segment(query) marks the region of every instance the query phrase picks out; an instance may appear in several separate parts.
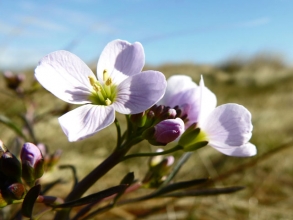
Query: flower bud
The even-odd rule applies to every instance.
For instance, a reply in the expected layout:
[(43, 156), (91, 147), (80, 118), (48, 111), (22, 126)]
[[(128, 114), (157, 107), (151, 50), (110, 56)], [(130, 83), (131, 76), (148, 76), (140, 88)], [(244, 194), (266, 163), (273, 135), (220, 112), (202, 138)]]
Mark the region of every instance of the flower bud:
[(21, 183), (14, 183), (10, 185), (6, 190), (9, 194), (12, 200), (18, 200), (23, 199), (24, 196), (26, 192), (25, 186)]
[(138, 127), (143, 127), (145, 124), (147, 118), (145, 112), (141, 112), (141, 113), (131, 115), (130, 118), (131, 122), (137, 126)]
[(5, 77), (7, 87), (13, 90), (16, 90), (24, 80), (25, 78), (26, 77), (22, 74), (14, 74), (10, 71), (5, 71), (4, 74), (4, 79)]
[(6, 177), (11, 178), (16, 181), (20, 181), (21, 173), (21, 165), (19, 161), (13, 154), (8, 151), (7, 151), (3, 153), (0, 159), (0, 170)]
[(33, 144), (31, 143), (25, 143), (22, 148), (20, 158), (21, 156), (22, 166), (22, 176), (25, 181), (30, 185), (33, 185), (35, 180), (39, 178), (43, 175), (44, 169), (44, 160), (41, 152), (39, 148)]
[[(168, 173), (172, 164), (174, 163), (174, 158), (175, 157), (171, 156), (166, 157), (162, 155), (158, 155), (150, 158), (149, 163), (149, 170), (143, 180), (144, 186), (150, 188), (155, 188), (161, 185), (161, 183), (165, 180), (166, 176)], [(160, 152), (164, 151), (161, 149), (159, 149), (155, 152)]]
[(155, 130), (154, 137), (155, 141), (157, 142), (165, 145), (175, 140), (183, 133), (184, 129), (184, 122), (179, 118), (175, 118), (177, 119), (168, 119), (160, 122), (156, 125), (154, 126)]

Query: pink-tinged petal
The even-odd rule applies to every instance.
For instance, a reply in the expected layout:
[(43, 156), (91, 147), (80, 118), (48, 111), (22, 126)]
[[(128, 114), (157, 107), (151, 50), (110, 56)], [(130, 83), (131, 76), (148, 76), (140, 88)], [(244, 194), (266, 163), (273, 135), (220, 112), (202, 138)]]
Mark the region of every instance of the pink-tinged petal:
[(49, 54), (40, 60), (39, 64), (35, 70), (35, 77), (43, 87), (59, 98), (67, 102), (74, 104), (82, 104), (89, 103), (88, 98), (90, 91), (91, 86), (89, 81), (88, 76), (94, 76), (94, 75), (88, 66), (78, 57), (70, 52), (61, 50)]
[(231, 146), (231, 147), (236, 146), (241, 146), (247, 143), (251, 137), (252, 133), (252, 129), (253, 127), (251, 121), (251, 115), (249, 111), (244, 107), (240, 105), (236, 104), (224, 104), (214, 109), (211, 114), (207, 117), (205, 121), (200, 123), (199, 127), (206, 133), (210, 146), (224, 147), (223, 148)]
[(257, 154), (257, 151), (256, 146), (249, 142), (241, 146), (235, 147), (221, 147), (213, 146), (214, 148), (224, 154), (229, 156), (240, 157), (248, 157), (253, 156)]
[(81, 140), (92, 135), (113, 123), (115, 118), (115, 111), (113, 106), (103, 106), (95, 105), (87, 104), (89, 105), (84, 105), (77, 108), (67, 113), (59, 118), (59, 122), (64, 132), (67, 136), (70, 142)]
[(190, 98), (192, 94), (186, 92), (190, 90), (190, 89), (194, 89), (198, 87), (192, 80), (191, 77), (183, 75), (175, 75), (170, 77), (167, 81), (167, 86), (165, 94), (158, 104), (160, 104), (168, 106), (173, 107), (177, 105), (180, 106), (191, 102)]
[(113, 104), (115, 110), (123, 114), (134, 114), (142, 112), (154, 105), (157, 101), (161, 99), (165, 92), (167, 82), (166, 84), (165, 76), (161, 72), (153, 71), (145, 71), (138, 74), (130, 77), (123, 81), (117, 88), (118, 93), (115, 101)]
[(129, 42), (120, 40), (114, 40), (106, 45), (100, 56), (97, 67), (97, 75), (100, 82), (103, 82), (103, 73), (105, 69), (111, 78), (113, 83), (117, 85), (128, 77), (136, 74), (140, 73), (144, 65), (145, 59), (144, 50), (141, 44), (138, 42), (131, 44)]
[(174, 119), (167, 119), (160, 122), (156, 125), (154, 126), (155, 130), (155, 132), (154, 136), (156, 141), (162, 143), (166, 144), (171, 142), (177, 139), (184, 131), (184, 123), (182, 119), (178, 118)]
[(200, 107), (199, 114), (197, 120), (198, 121), (204, 121), (207, 116), (215, 109), (217, 102), (217, 100), (215, 94), (212, 92), (206, 87), (205, 87), (203, 78), (202, 75), (200, 81), (199, 86), (200, 84), (199, 88), (200, 98), (199, 96), (200, 102)]

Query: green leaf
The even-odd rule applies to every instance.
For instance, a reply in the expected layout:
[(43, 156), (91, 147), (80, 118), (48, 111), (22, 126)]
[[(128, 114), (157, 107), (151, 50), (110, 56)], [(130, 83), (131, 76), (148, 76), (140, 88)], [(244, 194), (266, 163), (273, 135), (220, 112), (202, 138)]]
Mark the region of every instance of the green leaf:
[(23, 216), (30, 218), (32, 218), (32, 215), (34, 204), (39, 195), (41, 191), (41, 185), (35, 185), (28, 191), (24, 199), (22, 204), (22, 208), (21, 211)]
[(212, 195), (227, 194), (236, 192), (245, 188), (246, 187), (240, 186), (233, 186), (235, 187), (217, 188), (206, 189), (196, 190), (189, 190), (181, 192), (176, 192), (162, 195), (162, 197), (181, 197), (200, 196), (207, 196)]
[(160, 195), (168, 193), (176, 190), (188, 188), (197, 185), (207, 182), (210, 179), (206, 178), (202, 178), (204, 179), (196, 179), (189, 181), (180, 182), (171, 184), (163, 188), (158, 191), (157, 192), (158, 195)]
[(95, 202), (97, 202), (105, 198), (121, 192), (125, 190), (125, 188), (129, 185), (125, 184), (120, 184), (122, 185), (115, 186), (99, 192), (97, 193), (92, 194), (88, 196), (84, 197), (80, 199), (75, 200), (61, 204), (57, 205), (52, 205), (52, 207), (57, 208), (67, 208), (79, 206)]
[(126, 185), (123, 191), (122, 189), (121, 192), (117, 193), (117, 194), (114, 199), (113, 202), (114, 205), (123, 194), (128, 187), (133, 183), (134, 179), (134, 174), (133, 172), (129, 172), (122, 180), (120, 183), (121, 184), (122, 184)]
[(13, 130), (19, 135), (25, 139), (26, 141), (27, 139), (20, 128), (11, 120), (7, 117), (3, 115), (0, 115), (0, 122), (1, 122), (6, 125)]

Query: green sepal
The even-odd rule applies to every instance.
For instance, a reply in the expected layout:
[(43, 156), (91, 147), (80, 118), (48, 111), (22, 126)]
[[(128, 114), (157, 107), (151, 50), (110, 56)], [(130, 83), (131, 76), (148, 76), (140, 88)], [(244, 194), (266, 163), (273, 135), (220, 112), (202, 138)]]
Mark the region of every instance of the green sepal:
[(202, 142), (198, 142), (191, 145), (189, 145), (185, 147), (184, 148), (183, 150), (187, 152), (190, 151), (194, 151), (198, 149), (207, 145), (208, 143), (208, 141), (200, 141)]
[(200, 132), (200, 128), (191, 128), (191, 125), (182, 135), (180, 138), (178, 143), (179, 145), (184, 147), (184, 148), (189, 145), (193, 142), (194, 142), (197, 136), (198, 136)]

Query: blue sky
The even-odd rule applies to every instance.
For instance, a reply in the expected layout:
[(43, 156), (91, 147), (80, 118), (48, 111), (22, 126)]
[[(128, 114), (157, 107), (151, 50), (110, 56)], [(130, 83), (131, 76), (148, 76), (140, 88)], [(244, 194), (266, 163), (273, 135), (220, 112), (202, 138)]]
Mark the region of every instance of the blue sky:
[(146, 55), (146, 63), (154, 65), (173, 62), (187, 62), (216, 64), (234, 56), (241, 56), (248, 57), (260, 52), (283, 54), (289, 63), (293, 61), (293, 0), (287, 0), (204, 0), (87, 0), (50, 0), (26, 1), (16, 0), (12, 1), (6, 0), (0, 0), (0, 70), (8, 69), (17, 70), (29, 67), (35, 67), (40, 59), (47, 54), (56, 50), (65, 49), (74, 53), (86, 62), (90, 63), (97, 62), (99, 55), (106, 44), (110, 41), (118, 38), (132, 42), (138, 41), (143, 44)]

